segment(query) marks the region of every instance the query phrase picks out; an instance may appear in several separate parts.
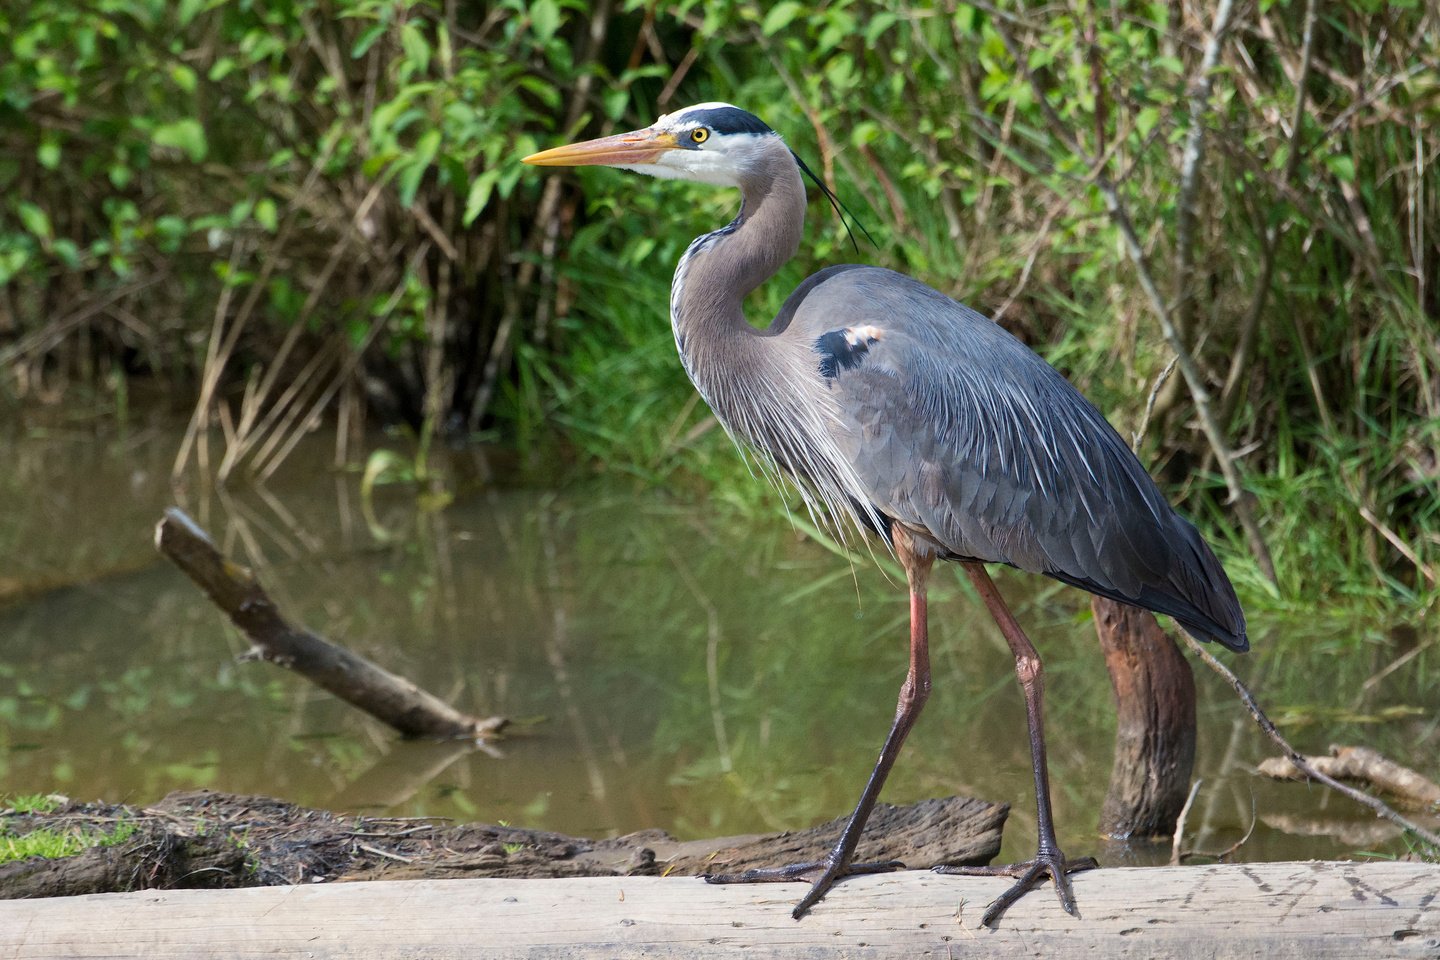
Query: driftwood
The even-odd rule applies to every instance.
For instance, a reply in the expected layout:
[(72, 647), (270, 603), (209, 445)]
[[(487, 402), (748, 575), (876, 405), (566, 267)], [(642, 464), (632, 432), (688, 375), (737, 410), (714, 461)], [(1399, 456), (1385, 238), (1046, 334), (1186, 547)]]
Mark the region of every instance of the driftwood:
[[(1440, 808), (1440, 786), (1413, 770), (1391, 761), (1370, 748), (1331, 745), (1330, 756), (1305, 757), (1306, 761), (1317, 771), (1332, 778), (1369, 784), (1410, 806), (1431, 809)], [(1306, 780), (1309, 776), (1287, 757), (1273, 757), (1260, 762), (1257, 769), (1261, 775), (1276, 779)]]
[(464, 714), (428, 692), (352, 652), (287, 621), (251, 571), (222, 557), (205, 531), (178, 508), (169, 508), (155, 530), (156, 548), (191, 578), (246, 636), (253, 646), (249, 655), (298, 672), (317, 685), (384, 722), (406, 736), (440, 738), (478, 738), (498, 732), (508, 721), (501, 717), (479, 718)]
[(1192, 670), (1171, 637), (1162, 629), (1149, 611), (1096, 596), (1091, 599), (1095, 623), (1109, 673), (1118, 716), (1113, 765), (1100, 823), (1101, 834), (1118, 839), (1170, 836), (1187, 797), (1196, 749), (1196, 694)]
[[(54, 860), (34, 859), (0, 865), (0, 899), (66, 896), (151, 889), (230, 888), (340, 880), (476, 878), (553, 878), (594, 876), (689, 875), (817, 859), (836, 841), (844, 819), (797, 832), (679, 842), (661, 831), (646, 831), (613, 839), (593, 840), (522, 828), (484, 824), (451, 825), (441, 820), (350, 816), (308, 809), (266, 798), (187, 790), (146, 808), (74, 803), (47, 814), (10, 814), (0, 818), (0, 833), (22, 835), (40, 827), (60, 832), (128, 823), (136, 832), (124, 843)], [(949, 798), (902, 806), (878, 805), (859, 851), (864, 860), (900, 860), (921, 869), (938, 863), (985, 864), (998, 853), (1007, 807), (967, 798)]]
[(799, 923), (789, 913), (802, 884), (715, 886), (690, 878), (629, 877), (522, 881), (495, 879), (298, 885), (233, 891), (170, 891), (0, 903), (0, 955), (10, 960), (50, 960), (80, 956), (178, 958), (365, 957), (371, 960), (474, 958), (682, 958), (744, 955), (748, 959), (833, 957), (872, 958), (1088, 958), (1105, 957), (1312, 960), (1367, 958), (1434, 958), (1440, 954), (1440, 865), (1398, 862), (1333, 863), (1311, 862), (1093, 870), (1072, 878), (1083, 918), (1068, 917), (1048, 890), (1037, 891), (1006, 912), (996, 931), (978, 927), (983, 906), (1010, 883), (1006, 878), (951, 877), (916, 871), (848, 878)]

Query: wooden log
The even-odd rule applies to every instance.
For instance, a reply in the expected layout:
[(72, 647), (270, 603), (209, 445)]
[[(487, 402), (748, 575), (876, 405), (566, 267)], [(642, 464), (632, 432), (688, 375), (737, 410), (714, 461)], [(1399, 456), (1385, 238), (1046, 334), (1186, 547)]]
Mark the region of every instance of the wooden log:
[(516, 881), (495, 879), (321, 884), (226, 891), (165, 891), (0, 903), (0, 956), (12, 960), (55, 960), (62, 957), (233, 958), (495, 958), (682, 958), (740, 954), (750, 958), (1031, 958), (1114, 957), (1179, 958), (1434, 958), (1440, 955), (1440, 865), (1396, 862), (1331, 863), (1310, 862), (1094, 870), (1072, 878), (1083, 918), (1065, 915), (1048, 886), (1020, 900), (992, 931), (978, 926), (982, 908), (1010, 882), (1003, 878), (949, 877), (914, 871), (847, 879), (799, 923), (789, 915), (803, 884), (709, 885), (691, 878), (638, 877)]
[[(125, 822), (133, 833), (122, 844), (92, 847), (71, 857), (0, 862), (0, 900), (134, 891), (149, 888), (230, 888), (314, 881), (399, 880), (493, 877), (516, 879), (638, 875), (680, 876), (820, 859), (834, 844), (845, 823), (844, 817), (803, 831), (678, 841), (658, 829), (598, 840), (501, 825), (355, 816), (305, 808), (268, 798), (201, 791), (178, 791), (151, 807), (67, 803), (54, 811), (0, 815), (0, 836), (22, 836), (40, 828), (62, 834)], [(901, 806), (878, 804), (858, 851), (865, 861), (901, 860), (918, 869), (942, 863), (987, 864), (999, 851), (1007, 806), (961, 796)]]
[[(1440, 809), (1440, 786), (1417, 772), (1392, 761), (1370, 748), (1332, 745), (1329, 756), (1305, 757), (1306, 761), (1318, 772), (1333, 778), (1369, 784), (1409, 806), (1432, 810)], [(1308, 775), (1287, 757), (1273, 757), (1261, 762), (1256, 769), (1261, 775), (1277, 779), (1307, 780)]]
[(406, 736), (444, 739), (482, 738), (498, 731), (508, 722), (502, 717), (479, 718), (462, 713), (409, 681), (287, 620), (250, 570), (223, 558), (206, 532), (180, 509), (168, 508), (155, 530), (156, 548), (188, 575), (246, 636), (253, 646), (250, 655), (295, 671), (317, 685), (384, 722)]
[(1095, 622), (1110, 677), (1118, 717), (1112, 773), (1100, 820), (1101, 834), (1118, 839), (1171, 836), (1188, 794), (1196, 747), (1196, 692), (1191, 668), (1177, 646), (1149, 611), (1096, 596), (1091, 599)]

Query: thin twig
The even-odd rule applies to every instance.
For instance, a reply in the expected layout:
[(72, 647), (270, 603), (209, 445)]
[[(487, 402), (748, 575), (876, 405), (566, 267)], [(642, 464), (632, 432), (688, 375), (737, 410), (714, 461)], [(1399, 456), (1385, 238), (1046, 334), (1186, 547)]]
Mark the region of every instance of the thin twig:
[(1169, 861), (1170, 865), (1179, 865), (1181, 861), (1181, 849), (1187, 818), (1203, 781), (1197, 779), (1192, 785), (1186, 800), (1179, 814), (1173, 836), (1171, 853)]
[(1148, 430), (1149, 425), (1158, 396), (1175, 369), (1178, 362), (1178, 357), (1173, 357), (1157, 377), (1149, 394), (1140, 424), (1132, 435), (1132, 450), (1138, 453), (1139, 446)]
[(1290, 761), (1310, 778), (1326, 785), (1372, 810), (1380, 817), (1390, 820), (1440, 850), (1440, 835), (1417, 824), (1402, 815), (1378, 798), (1342, 783), (1316, 770), (1279, 732), (1273, 723), (1259, 706), (1251, 692), (1239, 678), (1186, 632), (1184, 638), (1190, 649), (1233, 688), (1259, 727), (1282, 751)]
[(389, 852), (383, 850), (368, 844), (357, 844), (358, 849), (380, 857), (407, 864), (413, 863), (415, 858), (407, 857)]

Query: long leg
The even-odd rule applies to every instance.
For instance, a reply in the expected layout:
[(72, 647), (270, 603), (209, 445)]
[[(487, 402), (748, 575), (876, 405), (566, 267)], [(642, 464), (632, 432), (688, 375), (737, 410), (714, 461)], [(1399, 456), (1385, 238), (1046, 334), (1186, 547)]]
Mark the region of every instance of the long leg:
[(1025, 699), (1037, 804), (1038, 847), (1035, 858), (1027, 863), (998, 868), (940, 867), (936, 871), (949, 874), (990, 875), (998, 873), (1020, 877), (1017, 881), (988, 907), (982, 918), (982, 925), (993, 925), (1000, 915), (1027, 892), (1047, 873), (1053, 878), (1062, 907), (1070, 914), (1078, 916), (1068, 873), (1096, 867), (1095, 861), (1089, 858), (1067, 863), (1056, 840), (1052, 813), (1043, 725), (1043, 690), (1042, 667), (1038, 653), (1020, 627), (982, 564), (967, 561), (963, 566), (1009, 645), (1015, 660), (1016, 671)]
[(791, 913), (797, 919), (822, 898), (834, 883), (848, 875), (886, 871), (903, 867), (897, 860), (871, 864), (855, 864), (851, 862), (862, 832), (887, 776), (928, 697), (931, 687), (928, 644), (927, 588), (933, 555), (922, 549), (918, 554), (908, 534), (897, 526), (894, 532), (894, 544), (897, 555), (905, 569), (909, 586), (911, 621), (909, 670), (900, 691), (895, 717), (876, 764), (853, 812), (837, 843), (822, 861), (746, 871), (739, 874), (706, 876), (707, 882), (722, 883), (811, 880), (811, 888)]

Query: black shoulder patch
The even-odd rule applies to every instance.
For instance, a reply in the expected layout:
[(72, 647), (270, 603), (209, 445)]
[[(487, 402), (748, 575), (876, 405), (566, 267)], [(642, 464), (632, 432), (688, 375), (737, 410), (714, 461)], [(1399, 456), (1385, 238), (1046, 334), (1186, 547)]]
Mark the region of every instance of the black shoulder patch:
[(850, 369), (859, 365), (868, 353), (870, 346), (879, 341), (882, 335), (878, 327), (865, 325), (826, 332), (815, 340), (815, 348), (820, 356), (819, 369), (821, 376), (827, 379), (834, 379), (842, 369)]
[(772, 129), (757, 117), (747, 111), (731, 106), (726, 106), (686, 112), (683, 118), (685, 122), (694, 122), (704, 125), (719, 134), (736, 134), (740, 133), (759, 134), (773, 133)]

